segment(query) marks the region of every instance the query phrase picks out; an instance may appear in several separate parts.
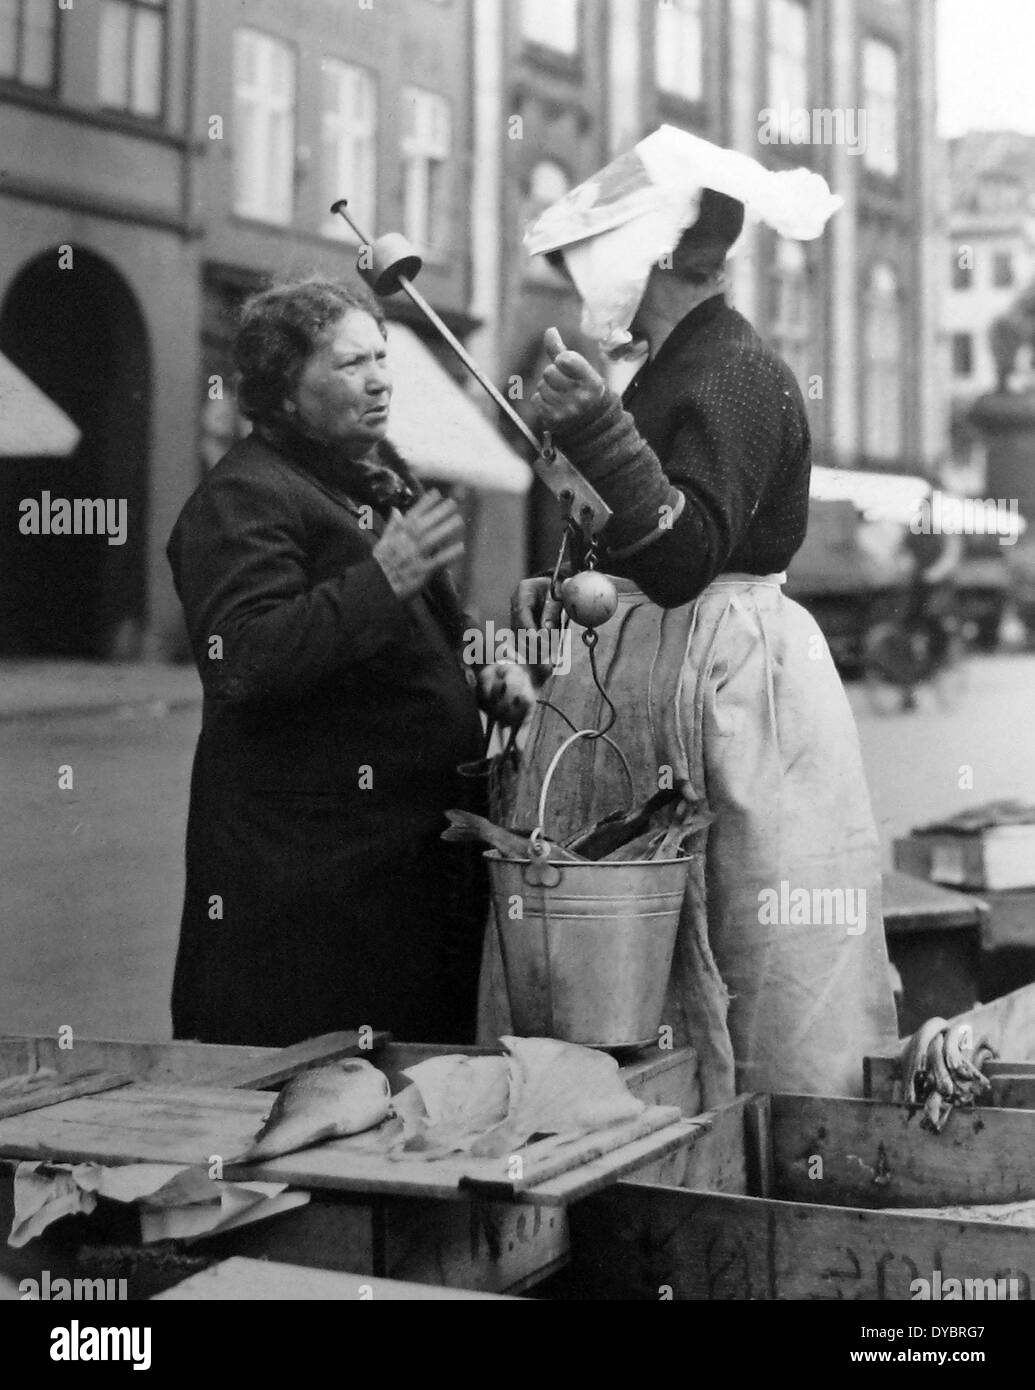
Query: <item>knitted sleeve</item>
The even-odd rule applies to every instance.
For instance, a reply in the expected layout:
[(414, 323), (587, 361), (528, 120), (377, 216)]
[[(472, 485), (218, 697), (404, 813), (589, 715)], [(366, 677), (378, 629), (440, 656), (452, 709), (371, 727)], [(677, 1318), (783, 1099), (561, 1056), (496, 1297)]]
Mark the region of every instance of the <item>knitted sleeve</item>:
[(719, 573), (742, 544), (753, 519), (786, 457), (796, 457), (808, 442), (807, 423), (777, 361), (762, 351), (734, 343), (720, 344), (699, 359), (674, 387), (676, 429), (663, 459), (639, 435), (634, 420), (609, 391), (595, 417), (558, 442), (573, 463), (590, 480), (615, 513), (604, 534), (610, 554), (655, 603), (671, 608), (692, 600)]

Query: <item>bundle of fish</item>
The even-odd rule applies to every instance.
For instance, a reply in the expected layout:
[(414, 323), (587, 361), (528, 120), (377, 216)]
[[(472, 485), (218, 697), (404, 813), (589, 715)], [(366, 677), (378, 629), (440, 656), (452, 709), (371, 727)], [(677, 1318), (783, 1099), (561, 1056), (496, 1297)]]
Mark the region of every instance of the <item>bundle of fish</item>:
[(537, 1134), (572, 1138), (637, 1117), (646, 1106), (627, 1090), (614, 1058), (592, 1049), (551, 1039), (504, 1037), (505, 1055), (473, 1057), (461, 1054), (431, 1058), (405, 1071), (409, 1084), (393, 1099), (387, 1078), (369, 1062), (357, 1058), (312, 1068), (291, 1079), (279, 1094), (268, 1117), (249, 1147), (230, 1162), (235, 1165), (265, 1161), (327, 1141), (378, 1129), (381, 1151), (391, 1159), (417, 1158), (431, 1161), (460, 1151), (484, 1158), (513, 1153)]
[[(617, 811), (581, 829), (560, 843), (542, 842), (537, 857), (547, 857), (557, 862), (607, 862), (675, 859), (682, 853), (687, 842), (715, 819), (702, 804), (686, 802), (678, 790), (665, 790), (657, 793), (640, 806), (629, 811)], [(487, 844), (509, 858), (531, 859), (536, 856), (530, 833), (509, 829), (466, 811), (451, 810), (446, 813), (451, 825), (442, 835), (442, 839)]]
[(923, 1106), (924, 1114), (921, 1123), (932, 1132), (940, 1133), (955, 1107), (971, 1108), (979, 1096), (991, 1090), (990, 1082), (980, 1068), (998, 1055), (985, 1037), (975, 1047), (971, 1026), (965, 1023), (950, 1025), (944, 1018), (936, 1017), (927, 1021), (908, 1039), (902, 1052), (901, 1067), (904, 1100), (907, 1104)]

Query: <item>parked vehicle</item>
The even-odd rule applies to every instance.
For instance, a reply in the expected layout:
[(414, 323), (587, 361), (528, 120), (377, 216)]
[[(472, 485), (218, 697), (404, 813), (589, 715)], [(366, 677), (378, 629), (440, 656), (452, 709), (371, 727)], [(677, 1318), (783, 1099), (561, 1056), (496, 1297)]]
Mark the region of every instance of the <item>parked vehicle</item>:
[[(789, 571), (787, 593), (811, 611), (825, 635), (839, 669), (848, 677), (860, 675), (869, 646), (868, 634), (883, 623), (902, 621), (913, 564), (906, 541), (911, 523), (915, 526), (920, 506), (932, 497), (932, 483), (921, 476), (816, 466), (813, 470), (807, 536)], [(955, 575), (954, 616), (961, 639), (984, 650), (995, 650), (1004, 609), (1011, 594), (1010, 552), (1020, 547), (1001, 544), (999, 535), (964, 535), (964, 555)], [(1028, 567), (1030, 631), (1035, 631), (1035, 555)]]

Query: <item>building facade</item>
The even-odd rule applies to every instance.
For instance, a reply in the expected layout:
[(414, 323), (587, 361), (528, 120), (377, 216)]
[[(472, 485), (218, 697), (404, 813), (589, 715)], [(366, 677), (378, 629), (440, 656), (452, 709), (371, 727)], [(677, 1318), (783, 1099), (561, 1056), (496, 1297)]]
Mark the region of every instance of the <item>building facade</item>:
[(1033, 384), (1031, 346), (1018, 354), (1014, 372), (997, 364), (993, 346), (992, 325), (1013, 310), (1024, 293), (1035, 287), (1035, 137), (1013, 132), (972, 132), (949, 143), (950, 211), (945, 275), (944, 322), (950, 350), (953, 462), (962, 485), (979, 492), (985, 485), (985, 441), (970, 419), (975, 402), (1004, 383), (1013, 387)]
[[(195, 197), (194, 12), (186, 0), (107, 0), (95, 6), (17, 0), (0, 10), (0, 141), (4, 166), (0, 184), (0, 349), (70, 414), (84, 433), (80, 446), (68, 460), (3, 460), (0, 470), (0, 655), (135, 656), (149, 649), (166, 568), (162, 549), (180, 500), (196, 407), (197, 341), (200, 325), (199, 228)], [(26, 536), (19, 531), (19, 502), (47, 491), (54, 498), (114, 498), (126, 501), (126, 543), (112, 546), (104, 535)]]
[[(233, 316), (244, 295), (276, 276), (313, 273), (353, 277), (359, 241), (328, 207), (343, 195), (364, 233), (402, 230), (424, 255), (421, 291), (461, 337), (470, 331), (471, 0), (247, 0), (99, 0), (95, 2), (17, 0), (0, 10), (0, 117), (5, 166), (0, 188), (5, 234), (0, 242), (0, 347), (85, 430), (82, 446), (67, 461), (6, 462), (0, 484), (0, 655), (134, 656), (184, 654), (183, 630), (163, 549), (180, 506), (242, 427), (231, 394)], [(128, 499), (128, 543), (114, 548), (102, 537), (19, 537), (18, 503), (38, 487), (69, 498), (93, 495)], [(386, 304), (390, 314), (426, 336), (425, 323), (403, 298)]]
[[(328, 205), (345, 195), (364, 232), (403, 231), (425, 256), (420, 288), (522, 412), (542, 364), (542, 331), (553, 323), (580, 348), (579, 307), (565, 281), (522, 251), (523, 227), (539, 210), (665, 121), (752, 154), (776, 168), (805, 164), (821, 171), (846, 203), (818, 242), (799, 245), (749, 227), (733, 261), (733, 300), (794, 365), (809, 403), (817, 463), (932, 471), (946, 448), (946, 355), (937, 302), (944, 278), (940, 148), (934, 137), (934, 0), (431, 0), (101, 0), (12, 1), (0, 8), (0, 117), (4, 167), (0, 185), (0, 348), (84, 428), (82, 446), (67, 462), (6, 462), (0, 485), (0, 653), (113, 656), (183, 652), (182, 627), (163, 549), (182, 502), (241, 427), (230, 396), (232, 316), (243, 295), (270, 276), (295, 270), (352, 275), (358, 244)], [(559, 528), (556, 503), (537, 485), (528, 498), (478, 498), (467, 587), (487, 613), (505, 614), (505, 595), (522, 572), (552, 560)], [(19, 537), (18, 501), (45, 487), (55, 496), (124, 496), (130, 519), (126, 545), (110, 547), (103, 537)], [(402, 296), (385, 306), (438, 353), (440, 346)]]

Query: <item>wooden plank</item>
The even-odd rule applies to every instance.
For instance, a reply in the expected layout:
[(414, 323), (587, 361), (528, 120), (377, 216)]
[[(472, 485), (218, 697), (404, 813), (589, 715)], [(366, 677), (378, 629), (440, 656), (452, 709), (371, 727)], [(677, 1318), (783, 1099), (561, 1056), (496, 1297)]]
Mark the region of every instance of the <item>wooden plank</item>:
[(457, 1203), (400, 1199), (382, 1201), (379, 1206), (379, 1254), (375, 1264), (376, 1272), (398, 1279), (492, 1292), (519, 1293), (534, 1285), (567, 1263), (569, 1243), (567, 1207), (552, 1205), (531, 1205), (473, 1200)]
[(100, 1163), (157, 1162), (207, 1165), (214, 1154), (228, 1159), (241, 1152), (256, 1132), (275, 1099), (274, 1093), (185, 1087), (161, 1087), (138, 1083), (106, 1094), (65, 1101), (46, 1109), (0, 1121), (0, 1156), (27, 1159), (48, 1158), (65, 1162), (95, 1161)]
[(307, 1207), (272, 1219), (261, 1227), (245, 1228), (206, 1241), (206, 1248), (220, 1259), (239, 1254), (317, 1268), (490, 1292), (521, 1292), (565, 1264), (569, 1247), (566, 1208), (464, 1200), (453, 1202), (411, 1198), (362, 1197), (323, 1190), (314, 1192)]
[(989, 1096), (981, 1100), (984, 1105), (1007, 1109), (1035, 1110), (1035, 1073), (1001, 1072), (990, 1078), (991, 1084), (991, 1091)]
[[(384, 1136), (373, 1131), (236, 1170), (251, 1180), (284, 1182), (312, 1190), (329, 1189), (347, 1192), (460, 1200), (465, 1183), (500, 1198), (505, 1193), (513, 1200), (537, 1201), (537, 1183), (671, 1125), (679, 1116), (674, 1109), (657, 1107), (626, 1123), (559, 1146), (549, 1138), (526, 1146), (515, 1155), (489, 1159), (457, 1154), (428, 1162), (415, 1157), (387, 1160)], [(514, 1176), (512, 1158), (521, 1157), (520, 1176)], [(657, 1141), (663, 1150), (667, 1139)]]
[(886, 931), (889, 935), (966, 927), (980, 928), (989, 914), (984, 900), (900, 871), (890, 871), (882, 876), (882, 909)]
[[(750, 1189), (746, 1137), (745, 1110), (754, 1100), (753, 1096), (745, 1095), (714, 1111), (706, 1112), (695, 1118), (693, 1135), (689, 1143), (665, 1160), (665, 1181), (681, 1186), (727, 1192), (745, 1193)], [(652, 1181), (651, 1166), (646, 1165), (627, 1181)]]
[(661, 1162), (669, 1155), (692, 1142), (695, 1131), (693, 1120), (680, 1119), (673, 1123), (590, 1159), (583, 1159), (576, 1168), (566, 1169), (549, 1177), (537, 1175), (534, 1185), (515, 1189), (506, 1184), (484, 1183), (475, 1179), (461, 1179), (460, 1186), (473, 1195), (495, 1195), (503, 1200), (522, 1201), (553, 1205), (574, 1201), (611, 1184), (648, 1163)]
[(40, 1086), (25, 1094), (5, 1098), (0, 1093), (0, 1120), (18, 1115), (47, 1108), (68, 1100), (102, 1093), (133, 1084), (135, 1077), (98, 1071), (57, 1079)]
[(351, 1030), (325, 1034), (275, 1051), (272, 1057), (239, 1063), (222, 1072), (215, 1072), (205, 1079), (212, 1085), (225, 1088), (270, 1089), (310, 1066), (324, 1064), (343, 1058), (369, 1055), (374, 1049), (385, 1046), (391, 1035), (383, 1031), (374, 1033), (362, 1041), (358, 1032)]
[[(594, 1132), (574, 1141), (552, 1136), (530, 1145), (502, 1160), (465, 1160), (459, 1187), (481, 1195), (507, 1199), (525, 1198), (541, 1201), (539, 1190), (542, 1183), (565, 1174), (577, 1175), (584, 1166), (606, 1158), (621, 1166), (624, 1161), (623, 1151), (638, 1141), (652, 1141), (660, 1154), (690, 1137), (676, 1107), (650, 1107), (635, 1119)], [(510, 1172), (516, 1160), (520, 1162), (520, 1177), (499, 1176)], [(486, 1171), (483, 1166), (487, 1161), (492, 1166)]]
[(986, 1109), (954, 1112), (939, 1135), (921, 1129), (922, 1109), (866, 1100), (804, 1096), (772, 1095), (774, 1188), (779, 1198), (864, 1207), (927, 1207), (1035, 1200), (1035, 1170), (1030, 1159), (1035, 1145), (1035, 1117), (1026, 1111)]
[(343, 1273), (308, 1269), (301, 1266), (270, 1261), (235, 1257), (214, 1265), (155, 1296), (155, 1301), (376, 1301), (497, 1300), (507, 1296), (380, 1278), (367, 1274)]
[(585, 1299), (742, 1301), (798, 1300), (909, 1301), (913, 1279), (941, 1277), (1016, 1280), (1019, 1298), (1030, 1301), (1035, 1283), (1035, 1232), (996, 1223), (871, 1211), (619, 1182), (612, 1188), (577, 1204), (570, 1210), (572, 1283), (574, 1296)]
[(279, 1049), (207, 1044), (178, 1041), (115, 1040), (73, 1036), (70, 1047), (62, 1046), (56, 1037), (49, 1035), (11, 1035), (0, 1038), (0, 1077), (21, 1074), (43, 1067), (53, 1069), (60, 1075), (98, 1069), (131, 1074), (139, 1080), (163, 1084), (202, 1082), (218, 1072), (253, 1061), (260, 1062), (278, 1056)]
[(773, 1115), (770, 1095), (759, 1094), (750, 1096), (743, 1109), (746, 1172), (748, 1189), (752, 1194), (763, 1197), (774, 1195), (775, 1183)]
[(985, 896), (989, 910), (987, 918), (982, 927), (981, 942), (984, 949), (990, 951), (1011, 947), (1020, 948), (1035, 948), (1035, 889), (1022, 889), (1003, 891), (986, 891)]

